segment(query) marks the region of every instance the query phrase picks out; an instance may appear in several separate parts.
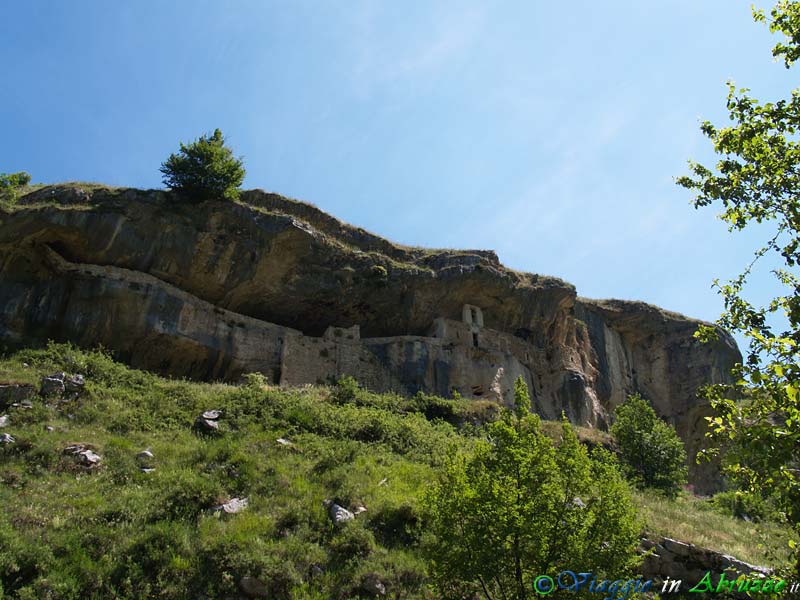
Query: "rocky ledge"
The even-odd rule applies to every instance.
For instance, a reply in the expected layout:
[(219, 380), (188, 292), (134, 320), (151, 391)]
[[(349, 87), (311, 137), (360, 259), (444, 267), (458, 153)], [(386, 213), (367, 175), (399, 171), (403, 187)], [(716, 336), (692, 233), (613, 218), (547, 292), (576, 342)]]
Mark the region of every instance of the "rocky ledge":
[[(422, 392), (511, 401), (514, 379), (521, 375), (529, 384), (537, 411), (547, 418), (558, 418), (563, 410), (574, 423), (606, 428), (612, 409), (630, 393), (639, 391), (677, 428), (693, 456), (701, 445), (708, 406), (696, 396), (699, 385), (726, 381), (740, 354), (731, 336), (721, 331), (717, 343), (702, 345), (691, 336), (700, 322), (643, 303), (579, 299), (573, 286), (557, 278), (516, 272), (502, 266), (494, 252), (483, 250), (433, 250), (401, 246), (341, 222), (313, 206), (258, 190), (244, 192), (239, 203), (179, 204), (169, 192), (77, 184), (46, 186), (21, 198), (12, 212), (0, 212), (0, 342), (9, 347), (42, 343), (49, 339), (108, 347), (133, 366), (192, 378), (236, 380), (245, 372), (260, 371), (279, 384), (318, 383), (351, 375), (375, 391)], [(690, 475), (700, 492), (716, 485), (711, 472), (692, 465)]]

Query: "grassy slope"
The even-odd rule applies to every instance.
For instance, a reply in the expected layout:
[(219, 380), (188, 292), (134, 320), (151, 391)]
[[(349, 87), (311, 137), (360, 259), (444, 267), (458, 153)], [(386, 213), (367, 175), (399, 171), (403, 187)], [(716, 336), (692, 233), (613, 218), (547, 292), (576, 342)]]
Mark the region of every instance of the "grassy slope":
[[(370, 574), (378, 574), (391, 593), (408, 599), (433, 597), (425, 588), (425, 566), (419, 554), (420, 495), (451, 444), (468, 446), (480, 430), (467, 423), (492, 414), (487, 404), (369, 394), (345, 387), (278, 390), (253, 381), (240, 387), (167, 380), (118, 365), (101, 353), (80, 352), (65, 346), (51, 346), (48, 350), (26, 351), (0, 360), (0, 380), (37, 383), (42, 375), (58, 370), (87, 375), (87, 390), (82, 400), (53, 408), (36, 398), (33, 409), (11, 409), (8, 431), (18, 442), (0, 450), (0, 577), (7, 597), (32, 598), (149, 597), (170, 598), (231, 596), (243, 576), (259, 577), (270, 585), (270, 598), (352, 598)], [(768, 531), (774, 549), (786, 544), (786, 531), (777, 527), (765, 529), (708, 512), (700, 503), (686, 500), (671, 502), (639, 494), (650, 529), (726, 551), (756, 563), (776, 563), (767, 550), (752, 543), (754, 531)], [(75, 442), (92, 443), (104, 461), (96, 472), (86, 473), (61, 451)], [(353, 524), (337, 530), (329, 521), (322, 503), (327, 498), (349, 507), (362, 504), (368, 508)], [(223, 435), (212, 439), (191, 431), (196, 414), (211, 407), (224, 410)], [(243, 513), (222, 518), (211, 514), (208, 508), (234, 497), (248, 496), (251, 506)], [(134, 455), (147, 447), (154, 453), (154, 473), (141, 473)], [(293, 449), (276, 443), (278, 437), (293, 441)]]
[[(387, 395), (365, 400), (385, 407), (359, 405), (356, 398), (346, 405), (336, 405), (323, 387), (285, 392), (254, 385), (238, 387), (167, 380), (120, 366), (99, 353), (82, 353), (60, 346), (44, 351), (22, 353), (0, 363), (0, 381), (38, 382), (40, 376), (59, 369), (87, 374), (87, 391), (84, 400), (55, 409), (36, 399), (32, 410), (11, 409), (8, 429), (18, 442), (0, 451), (0, 580), (10, 597), (45, 597), (48, 589), (58, 598), (99, 597), (226, 597), (244, 575), (259, 576), (272, 585), (271, 597), (283, 597), (288, 589), (295, 589), (295, 597), (329, 598), (331, 590), (350, 598), (365, 576), (379, 572), (388, 587), (407, 590), (408, 597), (423, 597), (424, 566), (415, 553), (418, 493), (432, 477), (432, 468), (456, 439), (453, 426), (428, 421), (409, 401)], [(364, 505), (369, 509), (352, 526), (336, 531), (327, 517), (321, 501), (331, 498), (346, 506)], [(83, 473), (61, 449), (75, 442), (92, 443), (104, 460), (96, 473)], [(208, 439), (191, 432), (195, 415), (211, 407), (224, 410), (223, 436)], [(209, 513), (208, 508), (236, 496), (248, 496), (251, 504), (247, 512), (221, 519)], [(155, 473), (140, 473), (134, 455), (147, 447), (154, 452)], [(457, 413), (461, 408), (448, 403), (420, 408)], [(296, 445), (290, 449), (275, 442), (282, 436)]]
[(751, 523), (735, 519), (714, 509), (709, 501), (689, 495), (670, 500), (648, 491), (635, 491), (634, 497), (648, 532), (689, 542), (703, 547), (715, 549), (750, 563), (758, 565), (777, 566), (788, 564), (790, 557), (788, 542), (791, 533), (786, 527), (773, 522)]

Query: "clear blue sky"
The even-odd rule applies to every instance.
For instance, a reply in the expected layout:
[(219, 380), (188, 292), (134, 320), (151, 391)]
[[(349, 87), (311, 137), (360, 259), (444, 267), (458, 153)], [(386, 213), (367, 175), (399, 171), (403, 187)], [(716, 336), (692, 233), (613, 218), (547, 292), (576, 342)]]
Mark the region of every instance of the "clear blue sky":
[[(748, 0), (454, 2), (152, 1), (29, 1), (5, 3), (0, 24), (0, 54), (4, 68), (0, 106), (0, 171), (28, 170), (37, 182), (81, 180), (128, 186), (161, 187), (159, 164), (182, 142), (219, 127), (247, 166), (246, 184), (308, 201), (344, 220), (401, 243), (433, 247), (492, 248), (510, 268), (559, 276), (575, 284), (580, 295), (644, 300), (700, 318), (715, 320), (722, 305), (710, 286), (713, 277), (733, 277), (748, 260), (759, 235), (729, 234), (712, 209), (693, 210), (689, 193), (673, 183), (691, 157), (709, 163), (714, 157), (698, 128), (701, 118), (723, 123), (727, 79), (750, 87), (758, 98), (785, 97), (796, 81), (769, 53), (776, 39), (751, 19)], [(755, 290), (766, 296), (771, 290), (763, 277)]]

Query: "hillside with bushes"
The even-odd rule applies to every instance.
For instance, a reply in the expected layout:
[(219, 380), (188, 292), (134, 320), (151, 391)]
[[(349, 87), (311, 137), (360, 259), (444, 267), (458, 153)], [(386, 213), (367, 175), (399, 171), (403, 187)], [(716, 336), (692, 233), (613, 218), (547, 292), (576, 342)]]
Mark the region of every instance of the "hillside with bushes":
[[(8, 353), (0, 361), (0, 412), (3, 416), (0, 449), (0, 578), (4, 596), (10, 598), (433, 598), (440, 597), (432, 586), (426, 495), (455, 451), (467, 455), (486, 438), (486, 424), (501, 418), (501, 409), (492, 402), (449, 400), (421, 394), (411, 398), (366, 392), (350, 379), (335, 385), (281, 389), (252, 374), (237, 385), (167, 379), (121, 365), (103, 351), (83, 351), (69, 345), (51, 344), (46, 348)], [(710, 503), (682, 495), (675, 499), (643, 492), (634, 495), (643, 533), (670, 534), (664, 511), (672, 510), (691, 523), (686, 541), (740, 554), (739, 559), (781, 567), (787, 560), (789, 529), (773, 522), (755, 523), (734, 518)], [(593, 430), (576, 429), (584, 445), (613, 448), (613, 441)], [(541, 428), (558, 441), (558, 430), (545, 422)]]

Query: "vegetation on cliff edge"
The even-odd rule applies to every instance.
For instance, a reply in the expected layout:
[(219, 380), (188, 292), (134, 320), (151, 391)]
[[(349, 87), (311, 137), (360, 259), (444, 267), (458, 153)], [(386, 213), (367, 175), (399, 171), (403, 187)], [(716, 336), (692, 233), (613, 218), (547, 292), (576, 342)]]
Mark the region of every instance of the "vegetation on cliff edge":
[(235, 200), (239, 194), (239, 189), (244, 179), (245, 173), (242, 160), (234, 157), (230, 148), (226, 147), (224, 138), (220, 130), (216, 129), (211, 135), (204, 135), (189, 144), (180, 143), (180, 151), (170, 155), (160, 168), (163, 178), (163, 183), (189, 202), (199, 202), (222, 199)]

